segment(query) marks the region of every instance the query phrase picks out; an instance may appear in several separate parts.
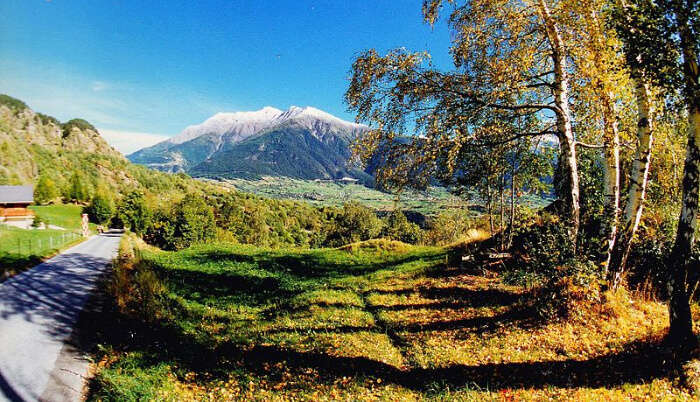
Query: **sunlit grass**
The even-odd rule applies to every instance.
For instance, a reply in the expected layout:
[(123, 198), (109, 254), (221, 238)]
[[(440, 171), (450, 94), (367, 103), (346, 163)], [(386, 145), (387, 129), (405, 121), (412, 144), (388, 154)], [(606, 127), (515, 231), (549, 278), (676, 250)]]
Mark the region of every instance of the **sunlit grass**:
[(521, 287), (504, 285), (494, 274), (488, 278), (445, 266), (446, 249), (409, 247), (393, 252), (381, 247), (357, 247), (353, 249), (271, 250), (248, 246), (208, 245), (173, 253), (145, 251), (143, 264), (155, 271), (167, 290), (163, 302), (163, 319), (144, 326), (115, 313), (109, 323), (117, 327), (104, 342), (111, 347), (100, 355), (100, 367), (91, 389), (93, 399), (119, 399), (114, 395), (161, 399), (360, 400), (466, 400), (553, 399), (576, 400), (656, 399), (690, 399), (694, 398), (665, 368), (658, 346), (667, 321), (666, 310), (661, 303), (637, 300), (626, 294), (606, 295), (607, 301), (594, 308), (584, 306), (569, 319), (542, 320), (530, 307), (533, 293)]

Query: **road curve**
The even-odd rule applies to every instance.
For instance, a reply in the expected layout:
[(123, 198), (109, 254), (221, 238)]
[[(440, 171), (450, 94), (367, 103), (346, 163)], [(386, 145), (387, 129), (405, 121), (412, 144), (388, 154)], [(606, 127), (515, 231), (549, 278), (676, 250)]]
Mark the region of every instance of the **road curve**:
[(117, 252), (120, 234), (102, 234), (94, 237), (21, 274), (15, 276), (0, 284), (0, 401), (81, 401), (84, 380), (88, 367), (86, 357), (68, 342), (83, 307), (95, 289), (98, 279), (109, 267)]

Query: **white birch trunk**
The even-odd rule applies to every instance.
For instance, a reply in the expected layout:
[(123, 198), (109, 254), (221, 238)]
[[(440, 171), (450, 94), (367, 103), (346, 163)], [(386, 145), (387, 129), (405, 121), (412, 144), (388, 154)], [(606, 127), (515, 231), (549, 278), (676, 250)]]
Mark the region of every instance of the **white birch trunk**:
[(612, 95), (608, 93), (603, 95), (604, 111), (604, 157), (605, 161), (604, 166), (605, 197), (606, 201), (605, 210), (605, 223), (604, 227), (606, 240), (605, 246), (606, 268), (609, 264), (617, 236), (620, 210), (620, 164), (619, 151), (620, 143), (616, 109)]
[(637, 147), (630, 175), (630, 184), (628, 190), (627, 201), (622, 218), (622, 226), (618, 238), (610, 255), (606, 267), (607, 272), (613, 276), (612, 281), (613, 288), (617, 288), (621, 283), (625, 270), (626, 263), (631, 249), (631, 245), (639, 225), (643, 210), (643, 204), (645, 196), (650, 166), (650, 159), (653, 140), (652, 111), (648, 84), (642, 78), (637, 76), (635, 82), (638, 119), (637, 130)]
[(540, 9), (552, 51), (552, 59), (554, 66), (554, 102), (557, 108), (556, 123), (560, 146), (559, 161), (561, 178), (564, 182), (559, 186), (560, 196), (563, 200), (567, 210), (570, 236), (575, 243), (578, 235), (580, 211), (579, 198), (579, 180), (574, 136), (572, 126), (572, 119), (569, 104), (569, 80), (564, 42), (558, 27), (553, 19), (548, 6), (545, 0), (539, 0)]

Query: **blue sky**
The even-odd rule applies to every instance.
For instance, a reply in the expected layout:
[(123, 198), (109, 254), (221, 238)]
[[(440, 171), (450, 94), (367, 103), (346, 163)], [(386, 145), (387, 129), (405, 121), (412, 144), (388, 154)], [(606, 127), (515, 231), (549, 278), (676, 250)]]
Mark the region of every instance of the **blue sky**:
[(179, 132), (188, 125), (201, 122), (216, 112), (258, 109), (267, 105), (285, 109), (292, 105), (317, 107), (347, 120), (353, 120), (342, 101), (353, 57), (362, 50), (373, 48), (383, 51), (397, 46), (413, 50), (429, 50), (438, 65), (449, 65), (449, 34), (443, 25), (432, 29), (421, 20), (421, 0), (213, 1), (172, 0), (164, 1), (120, 0), (1, 0), (0, 5), (0, 91), (23, 100), (36, 110), (64, 120), (80, 116), (95, 124), (112, 143), (127, 152)]

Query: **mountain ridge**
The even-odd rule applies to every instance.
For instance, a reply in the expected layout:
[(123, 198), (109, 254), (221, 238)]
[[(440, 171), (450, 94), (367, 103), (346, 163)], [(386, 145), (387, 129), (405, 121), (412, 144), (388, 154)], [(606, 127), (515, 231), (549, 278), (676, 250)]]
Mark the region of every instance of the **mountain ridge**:
[(268, 106), (258, 110), (229, 113), (217, 113), (199, 124), (189, 126), (176, 136), (153, 146), (142, 149), (127, 156), (132, 162), (167, 172), (185, 172), (196, 177), (249, 178), (270, 175), (284, 176), (303, 179), (329, 179), (347, 176), (356, 178), (369, 185), (373, 181), (370, 175), (349, 162), (351, 158), (350, 144), (369, 127), (343, 120), (317, 108), (293, 106), (284, 111)]

